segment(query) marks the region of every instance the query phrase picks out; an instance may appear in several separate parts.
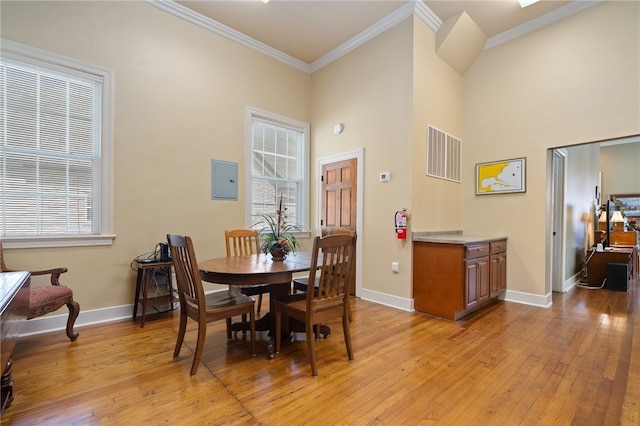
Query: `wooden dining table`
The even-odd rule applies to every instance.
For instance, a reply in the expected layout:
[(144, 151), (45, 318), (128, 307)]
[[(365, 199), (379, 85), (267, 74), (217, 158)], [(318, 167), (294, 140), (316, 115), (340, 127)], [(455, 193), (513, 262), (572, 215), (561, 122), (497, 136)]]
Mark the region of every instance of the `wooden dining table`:
[[(245, 285), (269, 284), (269, 311), (256, 321), (256, 330), (263, 331), (270, 331), (274, 336), (275, 326), (275, 299), (290, 294), (292, 278), (294, 273), (309, 271), (311, 267), (312, 252), (296, 252), (295, 254), (289, 253), (284, 261), (274, 261), (270, 255), (258, 254), (239, 256), (220, 257), (199, 262), (200, 275), (202, 280), (210, 283), (225, 284), (241, 287)], [(246, 323), (235, 323), (231, 325), (233, 331), (244, 330), (248, 327)], [(283, 324), (283, 334), (289, 335), (289, 324)]]

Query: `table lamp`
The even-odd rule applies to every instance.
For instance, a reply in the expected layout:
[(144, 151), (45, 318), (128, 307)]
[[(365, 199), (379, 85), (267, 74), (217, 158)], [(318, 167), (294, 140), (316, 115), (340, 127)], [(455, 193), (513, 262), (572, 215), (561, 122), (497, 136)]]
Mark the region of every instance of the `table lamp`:
[(615, 211), (612, 216), (611, 221), (613, 224), (613, 231), (624, 231), (624, 217), (623, 217), (621, 212), (619, 211)]
[(606, 225), (607, 220), (606, 215), (606, 211), (603, 210), (598, 220), (598, 230), (605, 231), (607, 227), (607, 223)]

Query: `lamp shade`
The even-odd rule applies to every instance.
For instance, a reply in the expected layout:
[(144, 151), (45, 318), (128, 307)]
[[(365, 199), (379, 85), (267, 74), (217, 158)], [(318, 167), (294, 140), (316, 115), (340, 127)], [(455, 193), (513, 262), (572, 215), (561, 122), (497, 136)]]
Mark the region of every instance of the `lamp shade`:
[(611, 222), (624, 222), (624, 219), (620, 211), (615, 211), (612, 217), (611, 218)]
[(602, 222), (602, 223), (606, 222), (606, 211), (603, 211), (600, 216), (598, 220), (598, 222)]

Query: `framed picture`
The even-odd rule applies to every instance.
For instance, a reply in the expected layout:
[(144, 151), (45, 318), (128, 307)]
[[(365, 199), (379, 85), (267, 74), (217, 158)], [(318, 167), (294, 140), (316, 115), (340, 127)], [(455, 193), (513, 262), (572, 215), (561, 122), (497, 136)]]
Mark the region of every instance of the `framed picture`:
[(481, 195), (511, 193), (526, 192), (525, 180), (526, 174), (526, 158), (512, 159), (492, 162), (480, 163), (476, 164), (476, 195)]
[(615, 210), (620, 210), (626, 220), (627, 230), (632, 231), (630, 230), (640, 231), (640, 194), (611, 194), (615, 205)]

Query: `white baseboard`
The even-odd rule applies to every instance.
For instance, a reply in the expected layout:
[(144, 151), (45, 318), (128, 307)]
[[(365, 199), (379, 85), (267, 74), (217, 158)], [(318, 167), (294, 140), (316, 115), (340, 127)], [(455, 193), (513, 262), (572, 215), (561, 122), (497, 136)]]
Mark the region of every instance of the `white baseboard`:
[[(81, 310), (74, 326), (76, 332), (81, 333), (81, 328), (84, 326), (109, 322), (128, 318), (132, 320), (133, 310), (133, 304), (125, 305), (86, 311)], [(62, 307), (59, 311), (59, 315), (49, 315), (32, 319), (24, 322), (21, 331), (21, 336), (26, 336), (39, 334), (62, 330), (65, 330), (68, 317), (68, 311), (66, 307)]]
[(543, 295), (537, 295), (529, 293), (515, 291), (511, 290), (507, 290), (505, 296), (504, 300), (506, 301), (530, 305), (545, 308), (549, 308), (552, 304), (552, 294), (550, 293)]
[(358, 295), (360, 298), (387, 306), (399, 309), (410, 312), (414, 310), (413, 299), (404, 298), (383, 293), (363, 288)]
[[(128, 318), (132, 320), (133, 304), (118, 306), (87, 311), (81, 311), (76, 321), (74, 328), (80, 333), (83, 326), (105, 323)], [(62, 307), (59, 315), (50, 315), (25, 321), (22, 328), (21, 336), (26, 336), (65, 330), (68, 314), (66, 307)], [(366, 289), (362, 289), (359, 295), (361, 299), (410, 312), (414, 311), (414, 303), (413, 299), (395, 296), (384, 293)], [(515, 291), (507, 290), (504, 301), (512, 302), (547, 308), (552, 305), (551, 292), (545, 296)]]
[[(395, 296), (367, 289), (363, 289), (359, 295), (362, 299), (403, 310), (408, 311), (414, 311), (414, 300)], [(543, 296), (527, 293), (507, 290), (504, 300), (506, 301), (518, 303), (547, 308), (552, 305), (552, 298), (551, 293)]]

